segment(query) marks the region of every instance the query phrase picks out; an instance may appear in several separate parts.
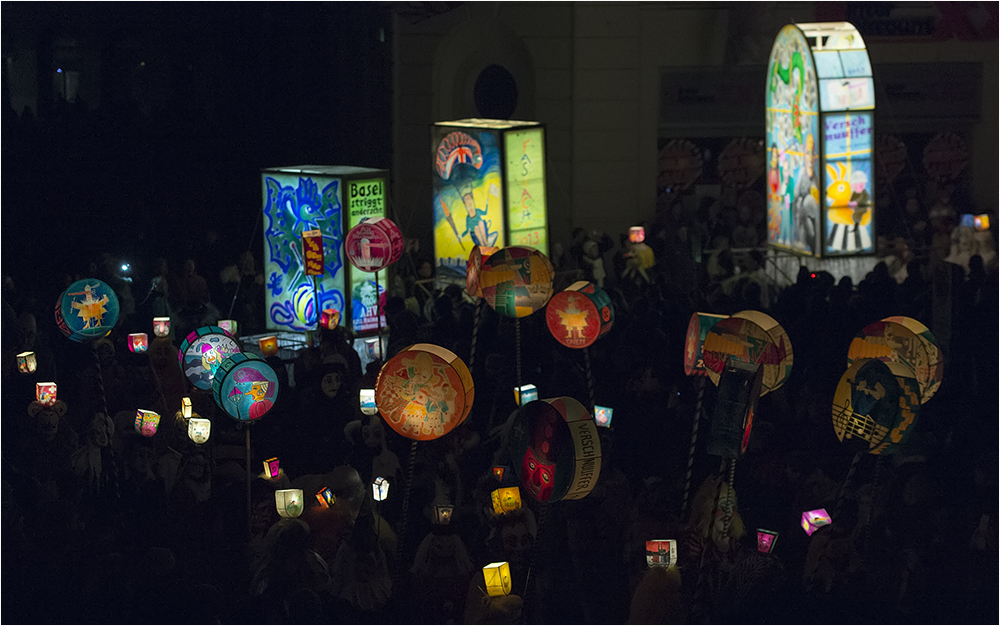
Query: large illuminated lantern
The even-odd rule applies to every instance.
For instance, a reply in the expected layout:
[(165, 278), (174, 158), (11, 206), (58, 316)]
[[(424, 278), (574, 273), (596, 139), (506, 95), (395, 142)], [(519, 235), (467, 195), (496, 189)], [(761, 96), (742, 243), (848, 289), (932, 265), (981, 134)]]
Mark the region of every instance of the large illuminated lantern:
[[(373, 219), (385, 216), (388, 175), (386, 170), (346, 166), (303, 165), (262, 169), (261, 173), (263, 205), (266, 328), (276, 331), (300, 331), (316, 329), (321, 311), (337, 310), (344, 320), (353, 300), (376, 299), (374, 275), (351, 268), (342, 253), (345, 234), (365, 218)], [(377, 320), (364, 320), (358, 315), (350, 327), (357, 334), (374, 334), (378, 327)], [(380, 291), (384, 292), (388, 277), (383, 269), (379, 274)]]
[(768, 203), (768, 243), (774, 247), (820, 257), (874, 253), (873, 128), (875, 97), (871, 65), (863, 39), (852, 24), (845, 22), (786, 25), (779, 33), (773, 45), (767, 69), (766, 102), (767, 191)]
[(508, 120), (465, 119), (435, 124), (432, 129), (434, 238), (438, 281), (461, 283), (466, 280), (466, 267), (470, 251), (476, 246), (499, 248), (510, 245), (531, 246), (548, 255), (545, 165), (545, 129), (540, 123)]
[(239, 344), (233, 336), (218, 326), (208, 325), (199, 328), (191, 332), (181, 344), (178, 355), (181, 367), (188, 380), (198, 389), (206, 391), (212, 388), (213, 379), (217, 370), (228, 357), (242, 352)]
[(217, 404), (221, 408), (231, 417), (243, 423), (253, 422), (261, 418), (272, 409), (279, 392), (279, 380), (277, 374), (267, 361), (252, 353), (237, 353), (225, 359), (218, 368), (212, 383), (213, 396)]

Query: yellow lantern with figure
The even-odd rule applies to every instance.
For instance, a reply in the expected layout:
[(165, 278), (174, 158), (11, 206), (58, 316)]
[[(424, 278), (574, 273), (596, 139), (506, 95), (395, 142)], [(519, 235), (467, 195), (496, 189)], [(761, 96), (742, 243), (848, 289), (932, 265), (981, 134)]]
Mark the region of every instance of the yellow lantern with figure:
[(278, 341), (276, 335), (260, 338), (258, 343), (262, 353), (266, 357), (275, 356), (278, 351)]
[(24, 352), (17, 355), (17, 359), (18, 369), (20, 373), (35, 373), (37, 366), (37, 362), (35, 352)]
[(300, 516), (304, 509), (304, 498), (302, 489), (286, 489), (275, 491), (275, 499), (277, 511), (282, 518), (296, 518)]
[(514, 511), (521, 508), (522, 505), (519, 488), (515, 486), (513, 487), (505, 487), (495, 490), (491, 494), (492, 503), (495, 514), (499, 515)]
[(195, 444), (203, 444), (208, 441), (211, 431), (211, 421), (204, 418), (190, 418), (188, 421), (188, 436)]
[(491, 563), (483, 568), (484, 577), (488, 595), (494, 597), (508, 595), (512, 590), (509, 563), (505, 561)]

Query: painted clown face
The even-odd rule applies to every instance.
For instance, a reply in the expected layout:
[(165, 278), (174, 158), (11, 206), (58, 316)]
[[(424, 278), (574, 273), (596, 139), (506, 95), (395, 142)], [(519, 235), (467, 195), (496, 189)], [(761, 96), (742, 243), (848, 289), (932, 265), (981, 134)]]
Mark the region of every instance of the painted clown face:
[(556, 465), (555, 460), (556, 446), (561, 418), (555, 411), (547, 411), (544, 415), (538, 416), (534, 423), (528, 448), (525, 453), (522, 464), (522, 484), (537, 500), (544, 502), (551, 498), (555, 477)]
[(545, 502), (551, 498), (556, 466), (554, 463), (550, 464), (542, 463), (540, 459), (534, 455), (530, 447), (525, 453), (522, 467), (523, 485), (538, 501)]

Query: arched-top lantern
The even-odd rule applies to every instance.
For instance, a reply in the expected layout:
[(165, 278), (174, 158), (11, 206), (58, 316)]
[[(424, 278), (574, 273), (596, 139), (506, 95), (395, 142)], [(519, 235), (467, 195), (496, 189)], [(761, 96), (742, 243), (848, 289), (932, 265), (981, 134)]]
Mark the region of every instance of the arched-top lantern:
[(231, 417), (241, 422), (253, 422), (264, 416), (273, 406), (279, 391), (279, 382), (277, 374), (268, 362), (252, 353), (239, 353), (229, 356), (219, 367), (212, 384), (213, 394), (216, 403)]
[(551, 297), (546, 309), (546, 321), (550, 332), (559, 343), (569, 348), (587, 348), (611, 329), (614, 319), (614, 306), (612, 300), (602, 288), (586, 281), (579, 281)]
[(60, 331), (72, 341), (82, 343), (96, 340), (108, 335), (117, 323), (119, 315), (119, 302), (117, 296), (111, 287), (99, 279), (86, 278), (73, 283), (63, 292), (55, 307), (55, 319)]
[(401, 351), (386, 363), (379, 372), (375, 393), (377, 410), (393, 430), (405, 437), (420, 441), (436, 439), (446, 434), (463, 422), (471, 410), (474, 398), (474, 387), (471, 374), (464, 362), (453, 353), (439, 346), (428, 344), (415, 344)]
[(858, 30), (848, 22), (789, 24), (777, 34), (768, 63), (766, 91), (766, 148), (768, 152), (768, 242), (773, 246), (817, 257), (874, 253), (873, 124), (875, 97), (872, 69), (865, 44)]
[(207, 391), (212, 388), (212, 383), (216, 371), (225, 359), (234, 354), (241, 353), (241, 349), (234, 337), (220, 327), (211, 325), (201, 327), (191, 332), (180, 345), (178, 356), (183, 372), (188, 379), (196, 388)]
[(489, 305), (502, 315), (518, 318), (525, 317), (543, 308), (552, 296), (553, 292), (554, 269), (546, 256), (534, 248), (518, 246), (509, 246), (495, 253), (484, 261), (480, 281), (484, 298)]

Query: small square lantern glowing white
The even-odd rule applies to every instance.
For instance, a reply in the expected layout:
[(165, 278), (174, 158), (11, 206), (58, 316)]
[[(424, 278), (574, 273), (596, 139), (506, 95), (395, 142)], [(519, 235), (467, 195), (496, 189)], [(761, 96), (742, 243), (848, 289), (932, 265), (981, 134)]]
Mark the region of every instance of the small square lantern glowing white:
[(282, 518), (297, 518), (302, 514), (304, 507), (304, 497), (302, 489), (286, 489), (275, 491), (275, 499), (277, 511)]
[(532, 384), (526, 384), (515, 388), (515, 400), (518, 406), (522, 406), (530, 402), (538, 400), (538, 392), (536, 386)]
[(170, 331), (170, 317), (153, 317), (153, 323), (154, 335), (157, 337), (165, 337), (169, 335)]
[(208, 441), (211, 431), (211, 420), (203, 418), (190, 418), (188, 421), (188, 436), (195, 444), (203, 444)]
[(181, 412), (183, 417), (187, 419), (191, 418), (193, 413), (191, 398), (187, 397), (182, 397), (182, 405)]
[(36, 399), (41, 405), (50, 406), (54, 405), (57, 399), (57, 386), (55, 382), (41, 382), (36, 384)]
[(136, 431), (145, 437), (153, 437), (156, 433), (160, 419), (160, 415), (154, 411), (138, 409), (136, 415), (134, 426)]
[(279, 459), (276, 457), (263, 461), (264, 469), (263, 477), (270, 479), (275, 479), (279, 477), (280, 471)]
[(278, 351), (278, 341), (276, 336), (270, 336), (259, 339), (259, 346), (264, 356), (268, 357), (276, 355)]
[(332, 491), (329, 487), (325, 487), (316, 494), (316, 498), (322, 508), (329, 508), (336, 503), (336, 498)]
[(613, 408), (595, 405), (595, 413), (594, 417), (596, 425), (602, 427), (610, 427), (613, 416)]
[(373, 499), (376, 501), (383, 501), (387, 498), (389, 487), (389, 481), (383, 477), (377, 477), (372, 484), (373, 492)]
[(801, 525), (809, 537), (820, 527), (832, 524), (832, 519), (825, 509), (818, 509), (809, 511), (803, 512), (801, 520)]
[(648, 567), (671, 567), (677, 563), (677, 544), (676, 540), (666, 540), (646, 540), (646, 559)]
[(768, 554), (772, 552), (775, 546), (779, 532), (762, 529), (757, 529), (757, 541), (758, 551), (765, 554)]
[(511, 582), (509, 562), (493, 562), (483, 568), (483, 572), (486, 585), (489, 596), (501, 596), (508, 595), (511, 591)]
[(360, 399), (360, 406), (361, 412), (365, 415), (375, 415), (377, 412), (377, 408), (375, 400), (375, 389), (368, 388), (366, 389), (361, 389), (359, 393)]
[(228, 332), (236, 338), (238, 331), (238, 323), (234, 320), (219, 320), (218, 325), (219, 327)]
[(133, 333), (128, 335), (128, 346), (131, 352), (136, 353), (143, 353), (147, 351), (148, 345), (148, 335), (145, 333)]
[(439, 525), (447, 525), (450, 523), (454, 509), (453, 505), (447, 504), (443, 505), (435, 505), (435, 523)]
[(36, 371), (37, 365), (36, 356), (34, 352), (24, 352), (17, 355), (17, 359), (18, 369), (20, 373), (32, 373)]

